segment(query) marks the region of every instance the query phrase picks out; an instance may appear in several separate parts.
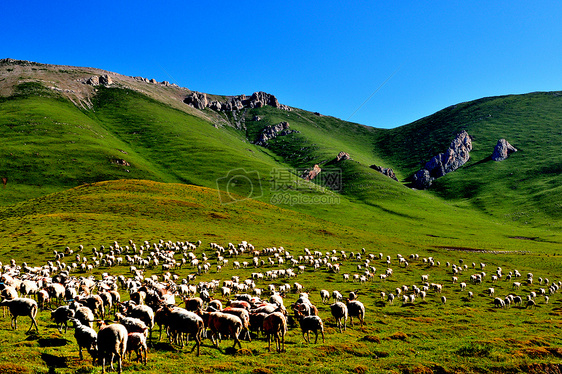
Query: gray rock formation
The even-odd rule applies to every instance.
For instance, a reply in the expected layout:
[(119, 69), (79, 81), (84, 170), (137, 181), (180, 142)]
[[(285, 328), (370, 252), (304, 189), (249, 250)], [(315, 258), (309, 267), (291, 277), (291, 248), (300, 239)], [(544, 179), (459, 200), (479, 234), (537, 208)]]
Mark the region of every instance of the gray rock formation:
[(99, 80), (99, 76), (91, 76), (86, 82), (86, 84), (94, 86), (98, 86), (100, 84)]
[(435, 156), (425, 164), (424, 168), (417, 171), (412, 178), (412, 184), (414, 188), (421, 189), (425, 189), (429, 188), (434, 180), (444, 175), (457, 169), (468, 161), (470, 157), (469, 153), (472, 149), (472, 143), (469, 134), (464, 130), (460, 133), (459, 133), (451, 143), (450, 147), (445, 152)]
[(392, 168), (386, 168), (379, 166), (375, 165), (371, 165), (370, 168), (371, 168), (390, 178), (396, 180), (394, 181), (398, 181), (397, 177), (396, 177), (394, 172)]
[(301, 176), (304, 179), (310, 181), (314, 179), (321, 171), (321, 168), (316, 164), (310, 169), (305, 170)]
[(499, 139), (491, 157), (493, 161), (502, 161), (508, 158), (508, 154), (513, 152), (517, 152), (517, 149), (510, 144), (506, 139)]
[[(186, 104), (191, 105), (198, 109), (203, 109), (207, 107), (216, 111), (232, 111), (241, 110), (245, 108), (256, 108), (263, 107), (267, 105), (276, 108), (289, 111), (292, 109), (287, 106), (280, 104), (275, 96), (264, 92), (255, 92), (249, 98), (245, 95), (232, 96), (225, 99), (225, 101), (208, 101), (205, 93), (193, 91), (183, 100)], [(204, 94), (205, 100), (200, 99)]]
[(350, 155), (348, 153), (341, 151), (336, 157), (336, 162), (340, 162), (339, 161), (351, 159)]
[(209, 103), (206, 94), (195, 91), (193, 91), (190, 95), (184, 99), (185, 103), (192, 106), (197, 109), (201, 110), (207, 107)]
[(284, 136), (293, 133), (300, 133), (296, 130), (290, 130), (289, 128), (290, 126), (288, 122), (282, 122), (276, 125), (266, 126), (259, 135), (258, 138), (255, 142), (255, 144), (260, 146), (267, 147), (267, 141), (274, 138), (278, 136)]
[(95, 76), (90, 77), (87, 81), (86, 79), (86, 84), (94, 86), (102, 85), (107, 86), (111, 85), (113, 82), (110, 76), (106, 74), (105, 75)]
[(110, 76), (108, 75), (101, 75), (99, 78), (99, 83), (102, 85), (107, 86), (112, 84), (113, 82)]

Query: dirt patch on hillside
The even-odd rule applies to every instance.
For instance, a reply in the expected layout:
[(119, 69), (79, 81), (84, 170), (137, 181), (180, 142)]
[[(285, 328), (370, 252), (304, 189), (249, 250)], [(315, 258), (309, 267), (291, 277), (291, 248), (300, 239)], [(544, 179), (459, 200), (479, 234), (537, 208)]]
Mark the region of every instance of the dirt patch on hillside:
[(510, 236), (512, 237), (507, 237), (511, 239), (527, 240), (534, 241), (540, 239), (537, 237), (531, 237), (515, 236)]
[(433, 248), (443, 249), (449, 251), (469, 252), (478, 253), (499, 254), (511, 254), (520, 253), (518, 254), (525, 253), (531, 253), (528, 251), (500, 251), (486, 250), (477, 248), (465, 247), (460, 247), (440, 246), (433, 246)]

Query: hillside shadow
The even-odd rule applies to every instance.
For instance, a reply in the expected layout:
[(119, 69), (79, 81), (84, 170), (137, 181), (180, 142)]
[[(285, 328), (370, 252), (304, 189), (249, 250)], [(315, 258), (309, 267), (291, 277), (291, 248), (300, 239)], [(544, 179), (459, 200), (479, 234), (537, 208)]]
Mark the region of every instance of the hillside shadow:
[(49, 368), (49, 372), (55, 372), (54, 368), (67, 368), (68, 366), (66, 357), (61, 357), (46, 353), (42, 353), (41, 356), (42, 359)]
[(60, 347), (68, 345), (70, 342), (67, 340), (63, 338), (42, 338), (37, 340), (39, 344), (40, 347)]

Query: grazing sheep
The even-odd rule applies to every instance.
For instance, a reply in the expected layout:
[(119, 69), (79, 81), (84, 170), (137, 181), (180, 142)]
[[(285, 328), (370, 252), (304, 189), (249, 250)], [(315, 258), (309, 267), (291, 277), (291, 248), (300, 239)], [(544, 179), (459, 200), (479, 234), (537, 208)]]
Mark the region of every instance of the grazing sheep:
[(59, 332), (62, 333), (62, 329), (64, 325), (64, 333), (66, 333), (68, 328), (67, 323), (70, 320), (75, 317), (75, 311), (71, 309), (66, 305), (58, 307), (56, 310), (51, 310), (51, 319), (53, 319), (58, 328)]
[(199, 311), (203, 309), (203, 303), (204, 305), (203, 299), (199, 297), (194, 297), (196, 298), (185, 298), (184, 301), (185, 305), (185, 309), (189, 311), (195, 312)]
[(248, 310), (247, 310), (243, 308), (239, 308), (227, 307), (220, 312), (224, 313), (231, 314), (236, 316), (239, 317), (242, 322), (242, 327), (243, 325), (242, 331), (245, 331), (245, 336), (247, 337), (248, 341), (251, 341), (250, 330), (249, 326), (250, 322), (249, 314)]
[(53, 283), (48, 286), (44, 289), (48, 292), (50, 300), (56, 299), (60, 304), (64, 299), (65, 292), (65, 288), (62, 284), (58, 283)]
[(275, 336), (274, 337), (277, 352), (285, 352), (285, 336), (287, 332), (287, 324), (285, 316), (280, 312), (274, 312), (264, 317), (262, 326), (263, 332), (267, 337), (268, 343), (268, 351), (271, 351), (271, 335)]
[(82, 347), (86, 349), (92, 358), (92, 364), (94, 366), (97, 355), (97, 333), (91, 328), (83, 324), (78, 320), (74, 318), (69, 319), (74, 323), (75, 333), (74, 331), (74, 336), (77, 342), (79, 349), (79, 356), (82, 361), (83, 359)]
[(333, 317), (334, 317), (336, 321), (336, 325), (339, 329), (340, 333), (342, 332), (342, 319), (343, 321), (343, 329), (345, 332), (346, 328), (348, 315), (348, 311), (347, 307), (344, 303), (340, 302), (336, 302), (336, 303), (330, 305), (331, 313)]
[(343, 300), (343, 296), (339, 291), (335, 290), (332, 293), (332, 297), (334, 300), (334, 302), (342, 301)]
[(148, 328), (145, 323), (141, 320), (137, 318), (124, 316), (120, 313), (116, 313), (115, 317), (117, 322), (123, 325), (127, 329), (128, 333), (138, 332), (144, 334), (146, 337), (148, 334)]
[(117, 357), (118, 363), (118, 372), (122, 374), (122, 360), (125, 355), (127, 345), (128, 335), (126, 328), (120, 324), (116, 324), (106, 325), (102, 320), (98, 334), (98, 364), (102, 364), (102, 373), (105, 373), (106, 360), (109, 360), (111, 370), (114, 370), (113, 363), (114, 357)]
[(50, 297), (49, 298), (49, 293), (45, 290), (39, 290), (37, 294), (37, 300), (40, 310), (44, 310), (47, 306), (47, 303), (49, 303)]
[(441, 296), (441, 300), (442, 304), (446, 304), (447, 300), (445, 296), (443, 296), (445, 295)]
[(233, 348), (238, 344), (241, 349), (242, 347), (239, 338), (240, 333), (242, 330), (243, 324), (240, 318), (234, 315), (218, 312), (202, 312), (202, 318), (206, 326), (210, 328), (211, 332), (211, 339), (214, 345), (218, 348), (218, 340), (219, 334), (222, 336), (228, 336), (232, 337), (234, 341)]
[(17, 329), (17, 316), (29, 316), (32, 322), (27, 332), (28, 333), (30, 332), (32, 327), (35, 326), (36, 330), (39, 331), (37, 323), (35, 319), (38, 311), (38, 306), (35, 300), (27, 298), (16, 298), (12, 300), (5, 300), (0, 302), (0, 306), (7, 306), (9, 309), (12, 316), (11, 325), (12, 329)]
[(387, 300), (389, 304), (393, 304), (395, 298), (394, 294), (390, 293), (387, 298)]
[(321, 290), (320, 292), (321, 300), (322, 298), (322, 303), (325, 304), (329, 302), (330, 296), (330, 295), (329, 291), (325, 290)]
[(536, 308), (536, 303), (533, 299), (529, 299), (526, 304), (526, 308)]
[(203, 319), (198, 315), (193, 312), (177, 307), (166, 305), (163, 308), (165, 317), (170, 334), (180, 342), (183, 348), (184, 343), (183, 334), (187, 335), (195, 340), (195, 344), (191, 351), (192, 352), (197, 347), (197, 357), (200, 353), (200, 348), (204, 327)]
[(350, 325), (353, 326), (353, 317), (357, 317), (358, 318), (360, 322), (360, 326), (362, 327), (364, 323), (365, 312), (365, 308), (364, 306), (360, 301), (356, 300), (347, 300), (347, 305), (348, 313), (350, 320)]
[(136, 357), (137, 362), (142, 361), (146, 366), (147, 362), (147, 353), (148, 349), (147, 344), (146, 337), (143, 333), (135, 332), (129, 332), (127, 338), (126, 350), (129, 354), (129, 361), (133, 350), (137, 355), (137, 359)]
[(149, 340), (150, 340), (152, 336), (152, 332), (154, 325), (154, 312), (152, 308), (146, 305), (137, 305), (133, 302), (129, 301), (120, 304), (119, 308), (121, 312), (128, 317), (137, 318), (144, 322), (149, 329), (150, 333)]
[(85, 306), (81, 306), (75, 310), (74, 318), (78, 319), (82, 324), (91, 327), (89, 328), (93, 328), (94, 316), (94, 315), (90, 308), (89, 308)]
[(103, 319), (105, 316), (104, 304), (103, 300), (100, 295), (91, 295), (87, 297), (77, 300), (79, 303), (83, 305), (88, 307), (94, 314), (94, 316), (98, 316)]
[(500, 298), (496, 297), (494, 300), (494, 303), (495, 307), (502, 308), (506, 307), (505, 306), (505, 301)]
[(298, 318), (300, 327), (303, 335), (303, 339), (308, 343), (310, 343), (310, 331), (313, 331), (315, 334), (315, 344), (317, 343), (318, 335), (319, 331), (321, 334), (323, 343), (325, 342), (324, 333), (324, 326), (322, 320), (319, 316), (305, 316), (298, 311)]

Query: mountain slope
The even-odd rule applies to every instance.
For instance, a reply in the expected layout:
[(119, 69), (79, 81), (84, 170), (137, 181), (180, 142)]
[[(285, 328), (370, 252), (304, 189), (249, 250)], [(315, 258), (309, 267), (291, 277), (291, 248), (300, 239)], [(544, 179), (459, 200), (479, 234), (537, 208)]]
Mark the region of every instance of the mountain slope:
[[(501, 248), (506, 237), (517, 236), (539, 237), (544, 241), (555, 241), (560, 228), (560, 210), (552, 200), (560, 196), (560, 156), (555, 152), (561, 139), (559, 97), (556, 93), (488, 98), (454, 106), (408, 125), (390, 130), (376, 129), (297, 109), (281, 110), (268, 105), (244, 108), (236, 112), (196, 109), (183, 102), (191, 91), (175, 86), (88, 68), (76, 68), (3, 60), (0, 64), (0, 91), (6, 95), (0, 99), (0, 130), (5, 146), (0, 151), (0, 173), (9, 180), (1, 195), (1, 204), (5, 206), (84, 184), (125, 178), (170, 183), (187, 183), (222, 190), (217, 193), (222, 203), (234, 203), (248, 197), (271, 203), (315, 217), (373, 232), (384, 229), (387, 235), (409, 237), (433, 235), (441, 243), (458, 240), (468, 247), (471, 240), (466, 230), (478, 229)], [(434, 155), (445, 150), (453, 137), (464, 128), (474, 138), (471, 159), (464, 167), (438, 180), (431, 191), (414, 191), (369, 168), (373, 164), (394, 168), (398, 177), (403, 181)], [(499, 164), (488, 160), (496, 141), (503, 136), (521, 151)], [(293, 133), (267, 141), (267, 148), (254, 144), (263, 128), (287, 121)], [(311, 183), (299, 178), (303, 171), (317, 164), (325, 170)], [(112, 79), (110, 84), (91, 86), (88, 81), (103, 74)], [(533, 234), (525, 228), (525, 221), (546, 229)], [(335, 158), (340, 151), (349, 152), (351, 159), (337, 162)], [(335, 187), (326, 181), (334, 177), (341, 182)], [(223, 96), (209, 96), (223, 101)]]
[[(551, 92), (486, 98), (453, 106), (406, 126), (390, 130), (379, 138), (376, 144), (390, 159), (409, 175), (421, 167), (430, 157), (446, 149), (455, 133), (465, 130), (473, 137), (473, 149), (470, 160), (464, 167), (437, 180), (431, 190), (449, 201), (464, 202), (497, 218), (511, 220), (526, 224), (542, 225), (560, 228), (561, 212), (560, 205), (556, 202), (562, 200), (562, 156), (559, 151), (562, 140), (562, 93)], [(499, 138), (505, 138), (519, 150), (506, 160), (497, 163), (489, 158)]]

